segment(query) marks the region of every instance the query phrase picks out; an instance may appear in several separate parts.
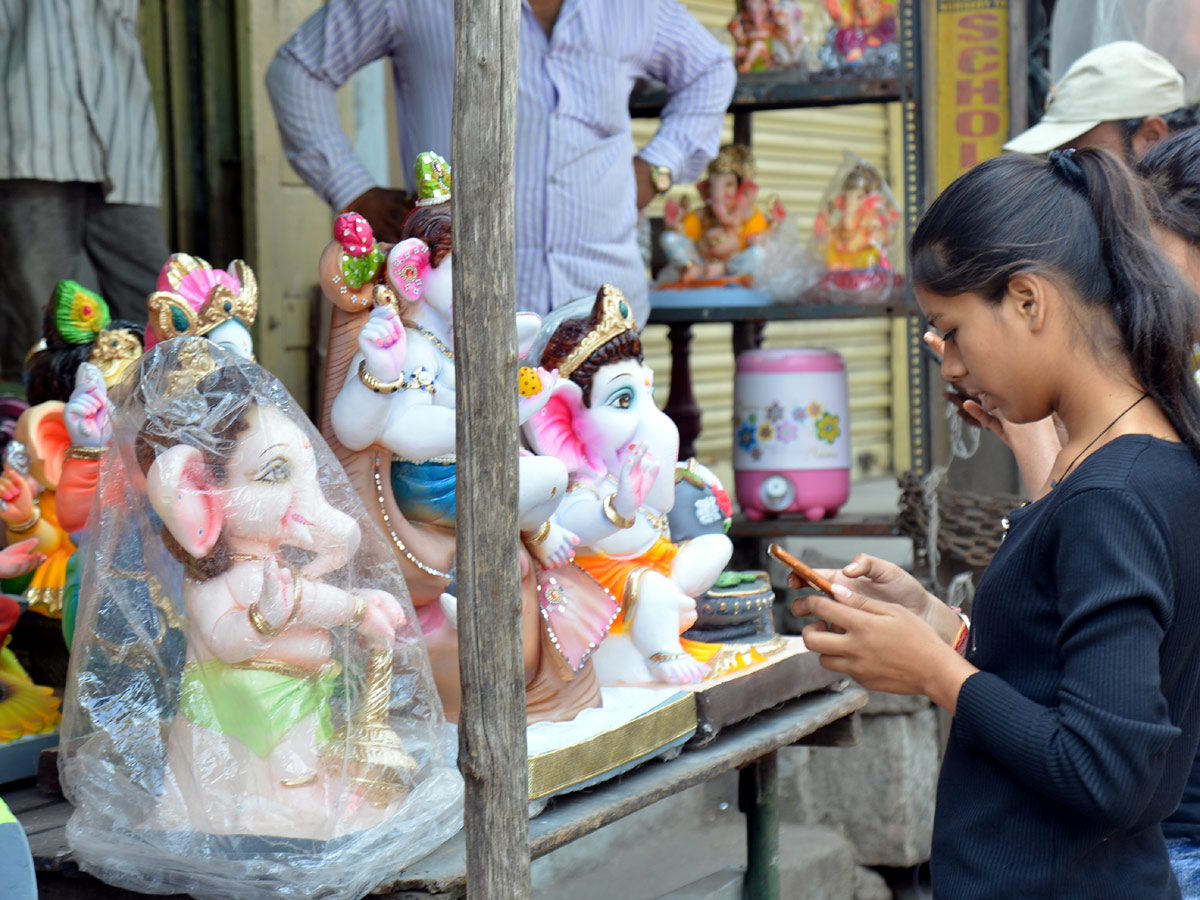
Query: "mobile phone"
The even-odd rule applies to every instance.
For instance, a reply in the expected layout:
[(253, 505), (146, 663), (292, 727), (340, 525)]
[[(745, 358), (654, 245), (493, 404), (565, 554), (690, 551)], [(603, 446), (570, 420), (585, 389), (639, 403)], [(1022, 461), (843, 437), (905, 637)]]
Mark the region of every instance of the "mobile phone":
[(780, 545), (773, 543), (768, 548), (768, 554), (785, 565), (804, 582), (815, 589), (831, 597), (833, 596), (833, 589), (832, 584), (821, 576), (812, 568), (783, 549)]

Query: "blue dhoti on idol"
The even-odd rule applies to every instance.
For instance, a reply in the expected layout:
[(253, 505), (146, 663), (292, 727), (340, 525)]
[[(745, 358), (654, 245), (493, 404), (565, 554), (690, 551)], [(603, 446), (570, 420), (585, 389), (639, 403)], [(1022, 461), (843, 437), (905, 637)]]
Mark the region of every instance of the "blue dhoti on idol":
[(394, 498), (399, 509), (408, 520), (454, 528), (456, 519), (456, 459), (441, 458), (422, 462), (416, 462), (393, 457), (391, 464), (391, 479)]

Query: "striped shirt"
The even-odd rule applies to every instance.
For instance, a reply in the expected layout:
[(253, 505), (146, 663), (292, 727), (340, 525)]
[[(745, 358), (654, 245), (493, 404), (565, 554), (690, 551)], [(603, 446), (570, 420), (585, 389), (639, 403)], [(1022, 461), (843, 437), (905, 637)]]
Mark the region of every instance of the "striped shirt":
[[(665, 82), (670, 96), (657, 135), (638, 153), (650, 164), (666, 166), (678, 183), (696, 179), (719, 148), (722, 125), (736, 77), (728, 51), (675, 0), (565, 0), (549, 38), (526, 2), (522, 3), (519, 40), (516, 173), (516, 259), (519, 309), (542, 313), (610, 282), (622, 288), (642, 324), (648, 311), (646, 275), (636, 238), (636, 186), (632, 171), (633, 143), (628, 101), (635, 79), (646, 76)], [(416, 153), (429, 149), (450, 157), (454, 30), (453, 4), (444, 0), (332, 0), (281, 47), (266, 77), (287, 157), (300, 175), (337, 211), (375, 185), (341, 127), (333, 93), (361, 67), (382, 56), (391, 58), (401, 158), (408, 180)]]
[(158, 129), (138, 34), (138, 0), (0, 0), (0, 179), (32, 179), (57, 182), (103, 183), (107, 202), (159, 206), (161, 198), (162, 178)]

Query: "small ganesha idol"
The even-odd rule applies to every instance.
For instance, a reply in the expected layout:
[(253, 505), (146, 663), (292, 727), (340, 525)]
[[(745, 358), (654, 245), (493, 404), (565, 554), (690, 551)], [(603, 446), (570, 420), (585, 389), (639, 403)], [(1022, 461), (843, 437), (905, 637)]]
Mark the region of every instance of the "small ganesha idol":
[[(364, 510), (326, 447), (273, 375), (201, 338), (185, 337), (160, 343), (114, 393), (114, 443), (121, 455), (104, 468), (105, 491), (125, 500), (104, 508), (92, 542), (91, 577), (83, 587), (64, 726), (64, 781), (78, 811), (69, 830), (76, 855), (113, 883), (149, 891), (161, 866), (188, 873), (187, 889), (229, 876), (290, 880), (334, 845), (356, 862), (356, 897), (457, 830), (461, 784), (446, 758), (441, 710), (405, 586), (374, 528), (363, 529)], [(131, 529), (140, 535), (144, 573), (162, 585), (184, 639), (184, 654), (168, 655), (145, 630), (136, 589), (114, 568)], [(128, 609), (125, 641), (154, 662), (139, 669), (111, 664), (114, 610)], [(147, 703), (146, 668), (171, 685), (174, 702), (158, 710)], [(100, 640), (96, 625), (105, 614), (108, 638)]]
[(878, 66), (895, 67), (898, 63), (897, 0), (825, 0), (824, 5), (832, 21), (826, 43), (818, 52), (825, 69), (855, 68), (866, 66)]
[(524, 435), (535, 452), (561, 459), (571, 476), (567, 494), (554, 519), (581, 539), (576, 563), (617, 596), (623, 613), (593, 657), (602, 683), (697, 682), (723, 668), (719, 645), (681, 643), (680, 634), (696, 623), (696, 597), (712, 586), (730, 559), (733, 546), (723, 532), (699, 534), (683, 544), (672, 542), (667, 518), (675, 503), (678, 430), (653, 401), (653, 373), (643, 362), (642, 347), (631, 310), (618, 289), (605, 284), (594, 299), (582, 298), (555, 311), (543, 326), (542, 368), (558, 371), (558, 380), (547, 404), (524, 424)]
[(659, 275), (660, 288), (721, 286), (732, 284), (751, 286), (762, 270), (766, 253), (764, 243), (786, 216), (778, 199), (772, 201), (765, 212), (756, 205), (758, 186), (754, 180), (756, 167), (752, 151), (746, 145), (732, 144), (722, 147), (718, 155), (708, 166), (706, 178), (696, 185), (704, 204), (698, 210), (689, 210), (686, 201), (668, 201), (664, 215), (666, 229), (660, 241), (669, 264)]
[(877, 169), (855, 154), (846, 151), (844, 161), (828, 188), (821, 208), (814, 222), (812, 246), (818, 269), (823, 270), (822, 285), (853, 291), (884, 290), (903, 283), (889, 257), (900, 228), (900, 214), (888, 186)]
[(799, 4), (792, 0), (739, 0), (737, 13), (727, 26), (735, 42), (734, 61), (738, 72), (753, 72), (789, 67), (801, 63), (805, 52), (802, 22), (803, 14)]

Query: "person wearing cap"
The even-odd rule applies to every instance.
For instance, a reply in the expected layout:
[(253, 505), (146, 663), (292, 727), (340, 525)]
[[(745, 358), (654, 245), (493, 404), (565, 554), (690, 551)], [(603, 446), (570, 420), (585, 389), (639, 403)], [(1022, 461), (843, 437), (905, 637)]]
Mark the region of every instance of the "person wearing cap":
[(1196, 110), (1186, 104), (1183, 77), (1168, 60), (1136, 41), (1118, 41), (1098, 46), (1075, 61), (1050, 91), (1042, 120), (1004, 145), (1004, 150), (1037, 155), (1064, 148), (1104, 148), (1132, 163), (1150, 146), (1174, 132), (1197, 124)]

